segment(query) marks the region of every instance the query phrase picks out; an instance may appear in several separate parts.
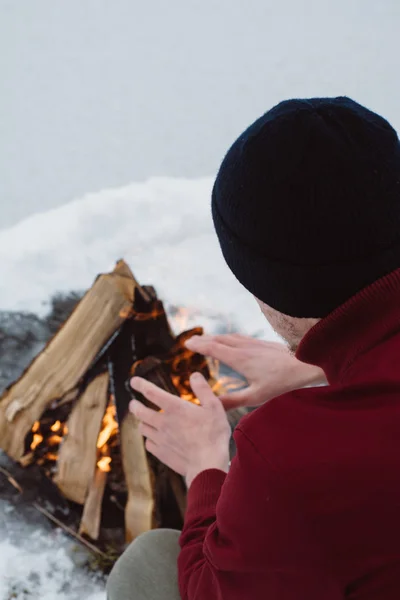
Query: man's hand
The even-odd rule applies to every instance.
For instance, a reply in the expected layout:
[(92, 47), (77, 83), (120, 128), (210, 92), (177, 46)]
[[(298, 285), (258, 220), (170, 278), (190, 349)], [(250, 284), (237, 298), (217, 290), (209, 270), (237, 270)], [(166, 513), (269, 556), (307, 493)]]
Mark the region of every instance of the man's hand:
[(224, 363), (245, 377), (249, 385), (247, 388), (221, 396), (220, 399), (226, 410), (242, 406), (257, 406), (284, 393), (310, 385), (314, 385), (326, 382), (324, 374), (320, 368), (302, 363), (295, 358), (284, 344), (273, 342), (268, 342), (237, 334), (228, 334), (215, 336), (206, 335), (193, 337), (186, 341), (186, 345), (190, 350), (207, 355)]
[(227, 472), (229, 464), (229, 443), (231, 431), (224, 409), (220, 401), (213, 393), (203, 376), (198, 373), (191, 375), (190, 381), (193, 392), (200, 402), (200, 406), (184, 400), (159, 388), (142, 378), (134, 377), (131, 381), (132, 387), (161, 409), (161, 411), (152, 410), (135, 399), (130, 404), (130, 410), (140, 422), (139, 428), (142, 435), (147, 438), (145, 448), (162, 462), (178, 473), (186, 477), (188, 488), (196, 476), (203, 470), (214, 468)]

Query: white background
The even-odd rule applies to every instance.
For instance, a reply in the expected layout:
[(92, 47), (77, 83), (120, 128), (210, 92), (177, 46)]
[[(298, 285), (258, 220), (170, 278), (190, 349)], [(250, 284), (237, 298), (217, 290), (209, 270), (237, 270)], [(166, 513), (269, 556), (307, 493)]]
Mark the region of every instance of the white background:
[(400, 128), (399, 37), (400, 1), (391, 0), (0, 0), (0, 230), (36, 211), (54, 207), (84, 193), (143, 180), (151, 176), (195, 177), (213, 175), (225, 150), (243, 128), (273, 104), (287, 97), (315, 95), (348, 95), (380, 112)]

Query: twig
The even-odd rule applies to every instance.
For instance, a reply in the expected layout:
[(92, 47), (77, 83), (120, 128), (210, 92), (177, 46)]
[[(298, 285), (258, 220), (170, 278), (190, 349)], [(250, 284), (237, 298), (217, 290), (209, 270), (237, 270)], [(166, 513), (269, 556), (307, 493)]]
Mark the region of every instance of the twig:
[[(34, 508), (45, 516), (51, 521), (62, 529), (68, 534), (76, 539), (85, 546), (91, 551), (107, 559), (107, 555), (95, 546), (88, 541), (78, 533), (58, 519), (52, 515), (49, 511), (42, 507), (36, 502), (33, 502), (32, 505)], [(0, 471), (8, 480), (14, 488), (18, 490), (18, 492), (22, 494), (24, 490), (11, 474), (4, 468), (0, 466)]]
[(8, 480), (13, 486), (15, 488), (22, 494), (23, 493), (23, 489), (22, 488), (19, 484), (12, 476), (7, 470), (0, 466), (0, 472), (3, 473)]

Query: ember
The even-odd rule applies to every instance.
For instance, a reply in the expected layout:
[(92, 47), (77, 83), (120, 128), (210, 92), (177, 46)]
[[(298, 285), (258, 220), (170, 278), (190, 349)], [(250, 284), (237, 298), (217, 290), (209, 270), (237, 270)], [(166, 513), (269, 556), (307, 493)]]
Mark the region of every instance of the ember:
[(52, 435), (47, 439), (47, 443), (51, 446), (60, 444), (62, 440), (62, 437), (58, 435)]
[(43, 440), (43, 436), (39, 434), (35, 433), (34, 432), (33, 440), (30, 446), (31, 450), (35, 450), (42, 442)]
[(61, 423), (58, 419), (50, 428), (52, 432), (58, 432), (61, 428)]

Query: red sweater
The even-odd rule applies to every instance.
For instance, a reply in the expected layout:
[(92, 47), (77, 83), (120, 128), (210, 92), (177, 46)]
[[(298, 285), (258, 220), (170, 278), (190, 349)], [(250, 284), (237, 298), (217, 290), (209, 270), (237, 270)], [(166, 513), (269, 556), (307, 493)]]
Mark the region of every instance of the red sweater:
[(365, 289), (315, 326), (301, 343), (297, 357), (305, 362), (322, 366), (327, 376), (330, 386), (300, 390), (272, 400), (243, 419), (236, 430), (237, 453), (228, 475), (215, 469), (202, 472), (190, 486), (185, 524), (180, 541), (179, 582), (183, 600), (340, 600), (400, 600), (400, 274), (399, 270)]

